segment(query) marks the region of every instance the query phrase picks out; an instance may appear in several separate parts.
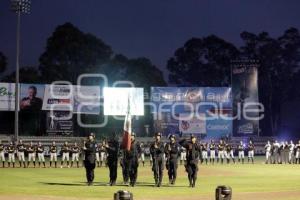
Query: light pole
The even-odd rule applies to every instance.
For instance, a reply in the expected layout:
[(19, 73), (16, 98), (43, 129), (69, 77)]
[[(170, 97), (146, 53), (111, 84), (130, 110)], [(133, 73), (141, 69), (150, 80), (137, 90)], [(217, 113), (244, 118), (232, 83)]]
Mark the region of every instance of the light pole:
[(16, 67), (15, 94), (15, 121), (14, 125), (15, 129), (14, 131), (15, 135), (15, 139), (18, 140), (19, 132), (19, 111), (18, 113), (19, 105), (19, 65), (20, 45), (20, 25), (21, 13), (24, 13), (29, 14), (30, 10), (31, 0), (11, 0), (11, 10), (17, 14), (17, 21), (16, 40)]

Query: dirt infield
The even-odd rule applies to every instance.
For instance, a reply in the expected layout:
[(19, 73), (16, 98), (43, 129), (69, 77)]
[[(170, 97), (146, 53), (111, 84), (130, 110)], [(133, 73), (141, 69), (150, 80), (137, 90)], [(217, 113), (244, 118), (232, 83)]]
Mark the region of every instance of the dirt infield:
[[(252, 199), (259, 200), (294, 200), (299, 199), (300, 194), (300, 190), (296, 191), (290, 191), (268, 192), (258, 192), (233, 193), (233, 200), (254, 200)], [(14, 196), (1, 195), (0, 200), (95, 200), (100, 198), (81, 198), (67, 197), (45, 196)], [(214, 199), (214, 194), (212, 193), (211, 195), (199, 196), (172, 197), (172, 200), (210, 200)], [(133, 198), (136, 200), (166, 200), (169, 198), (160, 198), (158, 197), (154, 198), (149, 197), (145, 198)], [(112, 198), (114, 197), (110, 198), (101, 198), (104, 200), (114, 199)]]

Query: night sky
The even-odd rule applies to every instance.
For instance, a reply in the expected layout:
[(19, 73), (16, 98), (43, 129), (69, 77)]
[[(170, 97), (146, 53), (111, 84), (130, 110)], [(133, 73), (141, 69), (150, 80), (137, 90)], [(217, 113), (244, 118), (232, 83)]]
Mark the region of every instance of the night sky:
[[(166, 76), (166, 63), (169, 57), (191, 37), (201, 37), (214, 34), (227, 40), (239, 46), (241, 42), (239, 35), (244, 30), (256, 33), (266, 31), (275, 37), (281, 35), (283, 31), (292, 26), (300, 29), (300, 0), (294, 0), (285, 1), (279, 0), (156, 0), (65, 0), (32, 0), (31, 14), (22, 16), (21, 66), (37, 66), (40, 54), (44, 51), (46, 40), (52, 33), (56, 26), (69, 21), (83, 31), (91, 33), (99, 37), (117, 53), (121, 53), (131, 58), (142, 56), (150, 58), (153, 63), (163, 70)], [(10, 11), (10, 0), (1, 0), (0, 7), (0, 49), (8, 58), (10, 72), (14, 69), (15, 47), (16, 15)]]

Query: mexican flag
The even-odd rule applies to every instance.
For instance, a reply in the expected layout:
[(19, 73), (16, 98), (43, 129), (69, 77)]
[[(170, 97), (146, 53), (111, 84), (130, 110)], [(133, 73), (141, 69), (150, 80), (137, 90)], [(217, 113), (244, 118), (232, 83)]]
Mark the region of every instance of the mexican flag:
[(131, 147), (131, 131), (132, 133), (131, 127), (132, 119), (131, 121), (130, 106), (130, 101), (128, 96), (128, 104), (127, 111), (124, 123), (124, 129), (123, 134), (122, 145), (123, 149), (125, 149), (129, 151)]

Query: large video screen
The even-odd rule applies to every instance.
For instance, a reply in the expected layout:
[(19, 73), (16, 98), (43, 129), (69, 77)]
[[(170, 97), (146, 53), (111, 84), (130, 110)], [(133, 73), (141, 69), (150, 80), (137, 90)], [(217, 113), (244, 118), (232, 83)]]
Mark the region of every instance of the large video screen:
[(130, 113), (132, 115), (144, 115), (144, 99), (143, 88), (128, 88), (106, 87), (103, 89), (104, 101), (104, 115), (126, 115), (126, 114), (128, 110), (128, 103), (129, 101)]

